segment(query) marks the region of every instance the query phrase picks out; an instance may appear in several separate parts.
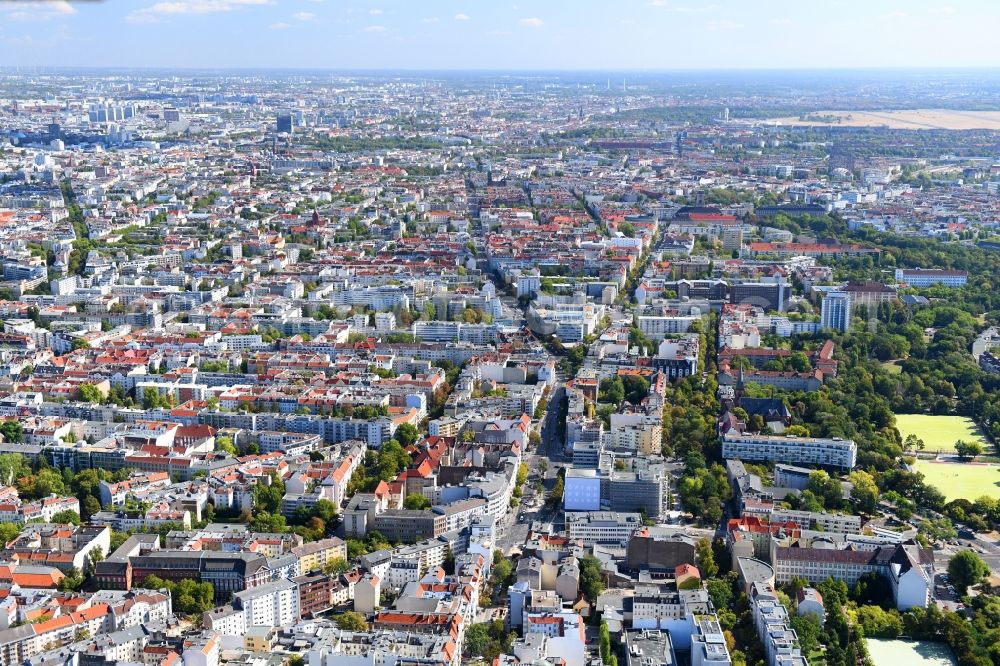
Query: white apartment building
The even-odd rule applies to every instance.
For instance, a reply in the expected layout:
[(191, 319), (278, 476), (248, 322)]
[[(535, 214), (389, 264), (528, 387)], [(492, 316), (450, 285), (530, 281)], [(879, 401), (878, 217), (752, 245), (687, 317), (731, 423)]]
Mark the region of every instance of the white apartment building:
[(726, 645), (725, 636), (716, 617), (713, 615), (700, 618), (695, 622), (695, 632), (692, 636), (691, 643), (691, 666), (730, 666), (732, 662)]
[(772, 586), (768, 583), (754, 582), (750, 596), (754, 620), (760, 641), (764, 645), (768, 666), (808, 666), (808, 661), (803, 657), (796, 633), (791, 627), (788, 612), (778, 599)]
[(673, 334), (686, 333), (693, 323), (700, 320), (701, 316), (638, 316), (639, 329), (649, 338), (655, 340), (659, 340), (669, 334)]
[(732, 430), (722, 436), (722, 454), (724, 458), (735, 458), (745, 460), (762, 460), (792, 464), (820, 465), (845, 469), (853, 469), (857, 461), (857, 445), (853, 440), (837, 438), (812, 438), (763, 434), (738, 433)]
[(274, 627), (289, 626), (299, 621), (300, 615), (298, 586), (289, 580), (277, 580), (236, 593), (233, 602), (234, 608), (243, 610), (247, 627), (256, 626)]

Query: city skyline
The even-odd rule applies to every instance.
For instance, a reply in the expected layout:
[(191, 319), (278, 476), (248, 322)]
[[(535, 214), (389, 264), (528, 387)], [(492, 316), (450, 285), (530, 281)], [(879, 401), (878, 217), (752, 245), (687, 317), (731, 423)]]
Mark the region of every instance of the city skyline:
[[(945, 5), (935, 2), (879, 2), (864, 17), (854, 15), (848, 2), (825, 5), (823, 13), (797, 3), (777, 1), (748, 5), (734, 2), (689, 3), (678, 0), (639, 0), (608, 6), (604, 3), (530, 2), (491, 4), (445, 0), (416, 3), (318, 0), (206, 0), (70, 2), (58, 1), (0, 3), (0, 61), (9, 66), (187, 68), (290, 68), (392, 70), (622, 70), (653, 71), (730, 69), (980, 68), (1000, 67), (1000, 56), (991, 47), (989, 28), (1000, 15), (1000, 7), (980, 2)], [(258, 39), (264, 48), (254, 48), (248, 38)], [(913, 48), (917, 44), (934, 44), (934, 48)]]

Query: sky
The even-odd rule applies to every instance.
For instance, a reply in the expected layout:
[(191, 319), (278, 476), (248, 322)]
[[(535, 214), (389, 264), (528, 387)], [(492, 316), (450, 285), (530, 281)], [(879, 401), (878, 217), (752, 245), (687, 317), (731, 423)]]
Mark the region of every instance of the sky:
[(0, 0), (0, 66), (43, 66), (221, 68), (567, 70), (631, 70), (1000, 67), (1000, 49), (995, 47), (995, 26), (1000, 24), (1000, 3), (993, 0), (955, 0), (952, 4), (922, 0), (717, 0), (706, 2), (687, 0), (181, 0)]

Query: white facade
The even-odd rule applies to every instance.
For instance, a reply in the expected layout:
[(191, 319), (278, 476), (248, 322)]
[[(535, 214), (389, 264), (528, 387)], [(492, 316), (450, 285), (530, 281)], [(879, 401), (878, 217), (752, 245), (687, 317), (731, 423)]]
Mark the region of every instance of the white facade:
[(280, 580), (254, 587), (234, 595), (234, 607), (242, 609), (246, 618), (246, 627), (257, 626), (273, 627), (288, 626), (298, 621), (300, 616), (298, 588), (296, 584), (287, 580)]
[(724, 458), (736, 458), (746, 460), (763, 460), (793, 464), (803, 464), (829, 466), (844, 469), (853, 469), (857, 461), (857, 446), (853, 440), (836, 438), (810, 438), (789, 436), (741, 434), (731, 430), (722, 437), (722, 454)]

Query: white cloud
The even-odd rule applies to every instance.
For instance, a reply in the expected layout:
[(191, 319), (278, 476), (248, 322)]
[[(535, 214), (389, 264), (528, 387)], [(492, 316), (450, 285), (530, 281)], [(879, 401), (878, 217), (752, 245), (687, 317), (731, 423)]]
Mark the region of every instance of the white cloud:
[(314, 21), (317, 17), (316, 13), (301, 11), (293, 14), (292, 17), (298, 21), (307, 22)]
[(77, 14), (78, 10), (65, 0), (52, 0), (43, 2), (25, 3), (17, 2), (0, 4), (8, 12), (3, 17), (8, 20), (21, 21), (47, 21), (53, 19), (62, 18)]
[(426, 17), (421, 19), (421, 23), (425, 23), (427, 24), (440, 22), (440, 18), (435, 16), (433, 17)]
[(768, 23), (773, 26), (781, 26), (788, 25), (792, 23), (791, 19), (785, 17), (780, 18), (774, 18), (770, 19)]
[(383, 10), (379, 8), (374, 8), (369, 11), (370, 16), (371, 15), (376, 16), (383, 14)]
[(884, 20), (897, 20), (905, 18), (909, 15), (905, 12), (899, 11), (895, 11), (884, 14), (879, 17)]
[(454, 16), (454, 20), (459, 21), (466, 21), (471, 20), (469, 16), (463, 13), (459, 13)]
[(544, 21), (537, 17), (530, 17), (519, 20), (519, 25), (526, 27), (541, 27), (544, 25)]
[(134, 23), (146, 23), (157, 22), (162, 16), (181, 15), (203, 15), (215, 13), (228, 12), (241, 7), (266, 5), (272, 4), (272, 0), (169, 0), (156, 3), (147, 7), (133, 11), (126, 17), (127, 21)]
[(288, 29), (292, 26), (288, 23), (284, 22), (279, 22), (277, 23), (273, 23), (269, 25), (269, 29), (278, 30)]
[(933, 15), (953, 15), (957, 13), (957, 10), (952, 6), (944, 6), (940, 7), (931, 9), (927, 12)]
[(386, 31), (385, 26), (379, 25), (372, 25), (364, 28), (363, 27), (363, 31), (369, 33), (382, 33)]

